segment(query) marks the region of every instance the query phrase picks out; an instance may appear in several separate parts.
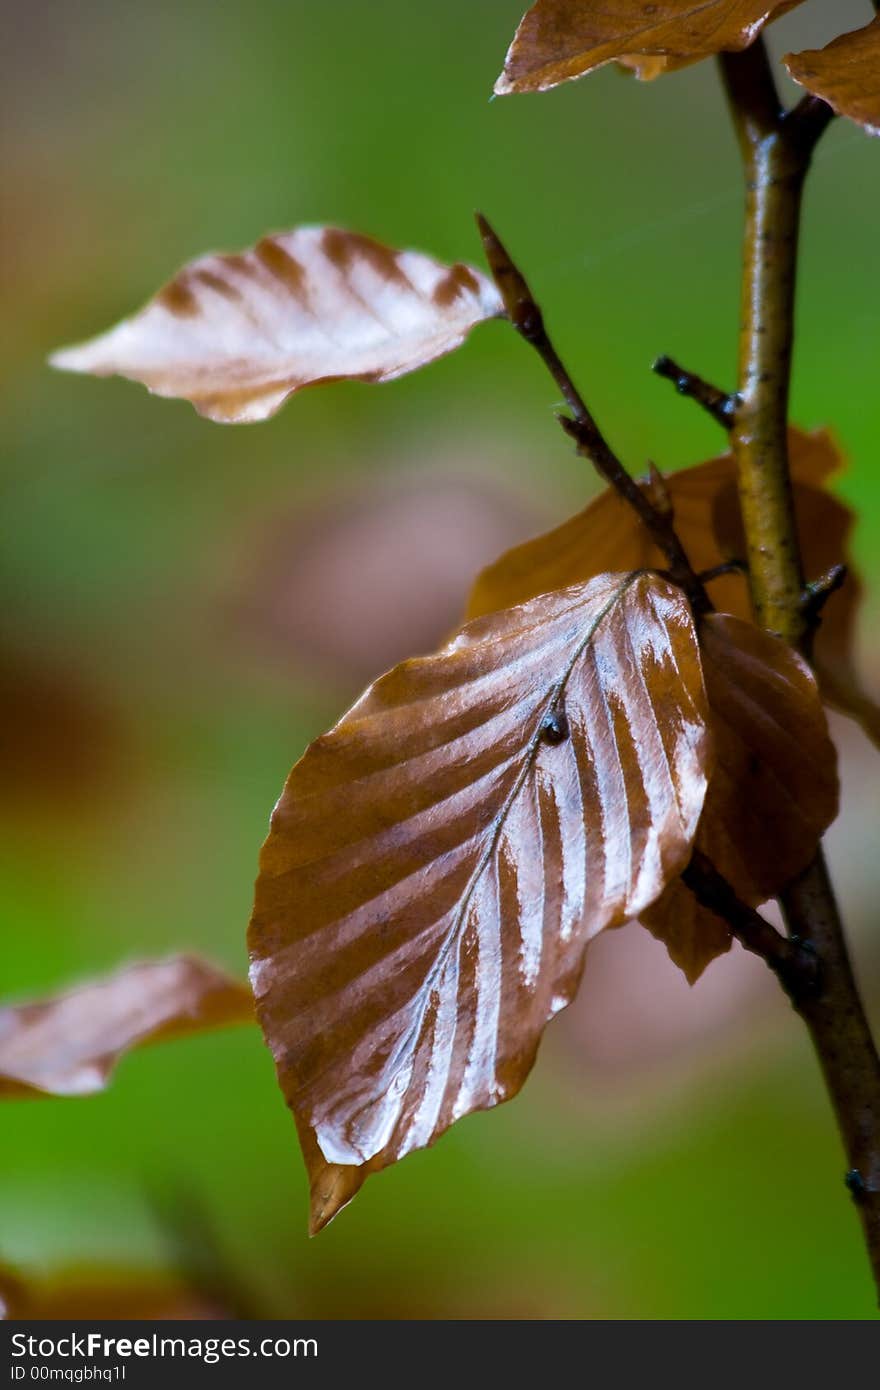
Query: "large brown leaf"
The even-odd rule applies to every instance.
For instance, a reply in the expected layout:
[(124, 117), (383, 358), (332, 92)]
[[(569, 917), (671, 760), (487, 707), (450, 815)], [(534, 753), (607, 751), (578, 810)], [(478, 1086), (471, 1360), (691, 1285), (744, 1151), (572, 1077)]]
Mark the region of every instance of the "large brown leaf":
[[(823, 833), (836, 814), (838, 802), (836, 759), (815, 679), (802, 659), (779, 639), (742, 619), (718, 613), (705, 616), (700, 625), (701, 656), (710, 708), (715, 760), (696, 842), (742, 899), (755, 906), (773, 896), (811, 861)], [(692, 983), (715, 956), (727, 950), (732, 937), (726, 923), (702, 906), (679, 879), (642, 916), (643, 923), (665, 943), (671, 957)]]
[(493, 284), (477, 271), (459, 263), (450, 267), (414, 251), (395, 251), (367, 237), (332, 228), (306, 227), (266, 238), (241, 255), (208, 255), (188, 265), (138, 313), (90, 342), (56, 352), (50, 360), (55, 367), (102, 376), (118, 374), (141, 382), (157, 395), (186, 398), (203, 415), (222, 423), (259, 421), (274, 414), (291, 393), (307, 386), (335, 380), (387, 381), (419, 367), (459, 346), (474, 325), (501, 312), (501, 301)]
[(164, 961), (133, 964), (104, 979), (48, 1000), (0, 1009), (0, 1098), (42, 1095), (74, 1096), (102, 1090), (119, 1058), (134, 1046), (253, 1019), (253, 999), (249, 988), (198, 958), (178, 956)]
[(836, 112), (857, 122), (874, 136), (880, 133), (880, 15), (861, 29), (843, 34), (822, 49), (787, 55), (783, 60), (794, 80), (830, 104)]
[[(469, 619), (523, 601), (543, 591), (582, 581), (605, 570), (664, 567), (665, 561), (628, 505), (613, 490), (606, 490), (583, 511), (551, 531), (508, 551), (479, 575), (469, 598), (466, 615)], [(676, 528), (696, 570), (709, 569), (734, 557), (744, 558), (745, 547), (732, 454), (728, 454), (668, 476), (666, 483), (675, 511)], [(806, 432), (792, 428), (789, 439), (795, 505), (807, 574), (814, 578), (848, 557), (847, 549), (854, 514), (824, 486), (843, 461), (828, 431)], [(863, 587), (852, 567), (843, 589), (829, 600), (815, 641), (815, 662), (821, 691), (827, 702), (858, 720), (880, 747), (880, 708), (865, 692), (854, 663), (855, 627)], [(711, 591), (716, 608), (748, 620), (751, 616), (747, 586), (741, 577), (733, 575), (713, 581)]]
[(317, 1230), (351, 1197), (366, 1175), (433, 1141), (457, 1118), (515, 1095), (531, 1067), (543, 1028), (575, 993), (589, 939), (645, 910), (688, 860), (705, 792), (708, 749), (705, 700), (696, 637), (688, 605), (680, 591), (654, 576), (609, 574), (471, 623), (436, 655), (406, 662), (378, 680), (332, 730), (314, 743), (291, 772), (263, 847), (249, 938), (257, 1013), (276, 1061), (280, 1085), (296, 1117), (312, 1182), (312, 1227)]
[(738, 51), (751, 45), (766, 24), (797, 5), (801, 0), (670, 0), (648, 5), (639, 0), (619, 0), (598, 4), (593, 0), (537, 0), (521, 21), (507, 55), (503, 72), (494, 86), (497, 94), (546, 90), (617, 59), (634, 68), (643, 79), (725, 51)]

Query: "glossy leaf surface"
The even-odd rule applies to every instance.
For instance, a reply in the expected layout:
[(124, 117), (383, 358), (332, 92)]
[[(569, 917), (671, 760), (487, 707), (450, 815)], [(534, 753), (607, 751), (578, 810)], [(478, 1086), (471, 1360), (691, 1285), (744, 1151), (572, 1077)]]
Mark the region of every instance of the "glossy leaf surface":
[(497, 290), (481, 273), (461, 264), (446, 266), (419, 252), (393, 250), (367, 237), (328, 227), (305, 227), (268, 237), (243, 254), (206, 256), (187, 265), (141, 311), (95, 339), (53, 354), (53, 366), (101, 376), (116, 374), (141, 382), (157, 395), (186, 398), (204, 416), (222, 423), (259, 421), (274, 415), (290, 394), (306, 386), (343, 379), (381, 383), (413, 370), (460, 346), (472, 326), (501, 312)]
[[(665, 561), (629, 507), (612, 491), (606, 490), (581, 512), (560, 526), (507, 552), (478, 576), (468, 602), (467, 618), (521, 602), (540, 592), (584, 580), (607, 569), (664, 567)], [(674, 507), (676, 529), (696, 570), (705, 570), (746, 554), (738, 497), (734, 459), (730, 453), (667, 476), (665, 482)], [(847, 505), (826, 490), (827, 480), (841, 467), (841, 455), (827, 431), (806, 432), (792, 428), (789, 439), (795, 505), (807, 576), (816, 578), (840, 561), (849, 562), (848, 543), (854, 519)], [(829, 599), (815, 641), (815, 661), (822, 695), (829, 703), (858, 720), (871, 738), (880, 746), (880, 710), (863, 688), (854, 657), (856, 621), (863, 590), (852, 564), (844, 588)], [(746, 580), (737, 574), (715, 579), (709, 588), (717, 609), (749, 620), (751, 615)]]
[(281, 1087), (296, 1117), (312, 1182), (312, 1228), (325, 1224), (371, 1172), (432, 1141), (457, 1118), (507, 1099), (522, 1087), (546, 1022), (571, 1000), (579, 981), (586, 944), (597, 933), (643, 912), (688, 860), (705, 793), (709, 756), (705, 699), (695, 632), (684, 595), (664, 581), (645, 575), (607, 574), (468, 624), (436, 655), (406, 662), (378, 680), (330, 732), (314, 742), (289, 776), (262, 852), (249, 940), (258, 1016), (275, 1058)]
[(797, 5), (801, 0), (695, 0), (665, 0), (651, 5), (639, 0), (603, 0), (537, 0), (521, 21), (507, 55), (503, 72), (494, 86), (497, 94), (546, 90), (616, 60), (634, 68), (641, 78), (653, 78), (665, 71), (724, 52), (748, 48), (768, 22)]
[(839, 114), (848, 117), (864, 127), (872, 135), (880, 133), (880, 15), (863, 28), (841, 35), (821, 50), (811, 50), (785, 56), (784, 62), (794, 80), (825, 101)]
[(197, 958), (178, 956), (164, 961), (133, 964), (111, 976), (50, 999), (0, 1009), (0, 1097), (9, 1098), (39, 1094), (65, 1096), (90, 1094), (103, 1088), (119, 1058), (134, 1046), (253, 1019), (253, 1001), (249, 988)]

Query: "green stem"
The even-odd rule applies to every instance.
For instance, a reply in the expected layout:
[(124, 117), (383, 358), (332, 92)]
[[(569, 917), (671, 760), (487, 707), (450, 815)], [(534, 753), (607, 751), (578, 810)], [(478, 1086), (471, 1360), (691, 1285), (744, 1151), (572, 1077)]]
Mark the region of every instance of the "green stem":
[[(753, 605), (758, 622), (804, 652), (808, 650), (811, 626), (808, 605), (804, 605), (803, 571), (792, 499), (787, 440), (798, 237), (803, 186), (815, 144), (833, 115), (825, 103), (808, 96), (788, 114), (781, 109), (764, 45), (760, 40), (742, 53), (722, 55), (721, 66), (745, 170), (746, 204), (737, 398), (731, 427)], [(808, 1028), (821, 1065), (847, 1155), (847, 1181), (861, 1219), (866, 1246), (880, 1292), (880, 1062), (855, 982), (834, 894), (821, 849), (805, 873), (780, 896), (789, 934), (812, 945), (819, 963), (819, 988), (792, 1001)]]

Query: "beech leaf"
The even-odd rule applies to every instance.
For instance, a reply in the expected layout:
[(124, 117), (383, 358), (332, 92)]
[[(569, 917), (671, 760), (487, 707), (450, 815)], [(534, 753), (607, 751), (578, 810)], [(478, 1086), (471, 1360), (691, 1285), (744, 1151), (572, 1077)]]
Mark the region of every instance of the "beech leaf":
[(547, 90), (616, 60), (634, 69), (639, 77), (645, 79), (725, 51), (740, 51), (754, 42), (765, 25), (802, 2), (799, 0), (668, 0), (649, 5), (640, 0), (618, 0), (613, 4), (598, 4), (593, 0), (537, 0), (521, 21), (507, 55), (503, 71), (495, 86), (496, 94)]
[[(847, 581), (827, 602), (815, 640), (814, 659), (821, 692), (828, 704), (858, 720), (871, 739), (880, 747), (880, 709), (863, 688), (854, 660), (855, 629), (863, 588), (846, 549), (855, 517), (845, 504), (825, 489), (828, 479), (842, 466), (841, 454), (828, 431), (806, 432), (792, 427), (788, 435), (795, 505), (807, 576), (817, 577), (842, 560), (850, 566)], [(540, 592), (580, 582), (608, 569), (662, 568), (666, 562), (629, 506), (612, 490), (604, 491), (581, 512), (559, 526), (505, 553), (478, 576), (467, 603), (467, 619), (527, 600)], [(746, 556), (733, 456), (729, 453), (665, 477), (665, 483), (674, 508), (676, 529), (696, 571)], [(717, 609), (751, 620), (747, 583), (740, 575), (727, 575), (711, 582), (711, 593)]]
[(42, 1095), (69, 1096), (89, 1094), (103, 1089), (119, 1058), (135, 1046), (253, 1019), (253, 999), (249, 988), (207, 963), (193, 957), (177, 956), (164, 961), (135, 963), (106, 978), (44, 1001), (0, 1008), (0, 1098)]
[(280, 1085), (296, 1117), (312, 1184), (312, 1230), (321, 1228), (355, 1192), (365, 1176), (434, 1141), (454, 1120), (512, 1097), (525, 1081), (546, 1022), (573, 998), (590, 938), (645, 911), (688, 861), (704, 797), (710, 752), (697, 640), (688, 604), (680, 591), (655, 575), (606, 574), (466, 625), (438, 654), (403, 663), (377, 681), (331, 731), (312, 744), (288, 778), (261, 855), (249, 941), (257, 1014), (276, 1062)]
[[(822, 834), (838, 812), (836, 757), (815, 679), (804, 661), (777, 637), (739, 618), (714, 612), (700, 620), (700, 647), (709, 704), (715, 761), (695, 843), (734, 888), (740, 898), (755, 907), (775, 895), (813, 859)], [(726, 923), (700, 904), (680, 879), (669, 886), (657, 903), (642, 914), (641, 921), (666, 945), (670, 955), (692, 983), (715, 956), (728, 949), (732, 937)]]
[(822, 49), (786, 55), (783, 60), (792, 78), (814, 95), (823, 99), (839, 114), (861, 124), (872, 136), (880, 133), (880, 15), (863, 28), (841, 35)]
[(479, 272), (461, 263), (448, 267), (419, 252), (393, 250), (368, 237), (329, 227), (304, 227), (267, 237), (243, 254), (205, 256), (187, 265), (138, 313), (85, 344), (56, 351), (50, 360), (58, 368), (102, 376), (118, 374), (143, 383), (156, 395), (189, 399), (201, 415), (222, 423), (259, 421), (271, 417), (291, 394), (303, 387), (343, 379), (382, 383), (416, 369), (457, 348), (477, 323), (500, 314), (503, 308), (495, 286)]

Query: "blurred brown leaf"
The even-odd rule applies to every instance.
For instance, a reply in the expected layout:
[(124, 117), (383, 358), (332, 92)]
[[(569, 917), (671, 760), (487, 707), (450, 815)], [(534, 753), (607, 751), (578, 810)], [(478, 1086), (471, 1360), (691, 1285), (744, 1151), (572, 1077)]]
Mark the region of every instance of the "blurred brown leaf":
[[(303, 670), (340, 688), (346, 701), (379, 670), (387, 669), (408, 655), (435, 650), (458, 624), (466, 584), (486, 557), (534, 531), (537, 516), (511, 488), (491, 476), (480, 478), (478, 464), (485, 470), (485, 450), (467, 475), (449, 473), (449, 459), (441, 453), (427, 460), (429, 471), (413, 477), (410, 469), (373, 470), (310, 501), (297, 498), (289, 511), (277, 502), (244, 539), (241, 567), (228, 603), (233, 639), (273, 652), (300, 681)], [(456, 458), (457, 469), (466, 467), (471, 457), (467, 451)]]
[(71, 1270), (48, 1279), (26, 1281), (0, 1266), (0, 1319), (31, 1321), (79, 1321), (95, 1319), (126, 1320), (211, 1320), (234, 1316), (210, 1295), (169, 1276), (118, 1269), (96, 1270)]
[(179, 956), (163, 961), (133, 964), (106, 978), (50, 999), (0, 1009), (0, 1098), (45, 1095), (68, 1096), (89, 1094), (103, 1089), (120, 1057), (136, 1045), (186, 1035), (219, 1026), (253, 1020), (253, 998), (248, 987), (195, 957)]
[[(816, 682), (804, 661), (779, 639), (748, 622), (723, 614), (709, 614), (700, 623), (700, 646), (710, 710), (715, 759), (696, 842), (742, 899), (755, 906), (769, 899), (810, 862), (823, 833), (838, 811), (837, 763)], [(680, 880), (676, 880), (641, 918), (693, 983), (710, 961), (730, 947), (731, 935), (727, 924), (701, 905)]]
[[(541, 592), (580, 582), (605, 570), (664, 567), (665, 560), (627, 504), (610, 488), (564, 524), (505, 553), (477, 577), (466, 609), (468, 619), (521, 602)], [(746, 554), (733, 456), (729, 453), (670, 475), (664, 480), (674, 507), (676, 528), (695, 569), (706, 570)], [(849, 507), (824, 489), (828, 479), (842, 464), (841, 454), (828, 431), (806, 432), (792, 428), (789, 439), (795, 505), (807, 576), (818, 577), (839, 561), (849, 561), (847, 546), (854, 519)], [(863, 586), (852, 566), (842, 590), (829, 598), (815, 642), (814, 660), (821, 693), (828, 703), (859, 721), (872, 740), (880, 747), (880, 708), (864, 691), (854, 662), (855, 627)], [(740, 575), (726, 575), (712, 582), (711, 593), (717, 610), (751, 620), (747, 583)]]
[(46, 657), (0, 639), (0, 765), (4, 769), (0, 787), (0, 807), (19, 820), (24, 814), (69, 817), (74, 810), (78, 816), (99, 803), (104, 792), (122, 796), (120, 765), (124, 765), (126, 783), (131, 785), (133, 757), (120, 716), (100, 691), (96, 691), (73, 662)]
[(599, 6), (592, 0), (537, 0), (521, 21), (507, 55), (503, 71), (495, 85), (496, 94), (547, 90), (617, 59), (636, 70), (638, 76), (647, 80), (673, 68), (727, 51), (748, 48), (766, 24), (796, 6), (802, 0), (671, 0), (646, 6), (641, 0), (622, 0)]
[(366, 1175), (435, 1140), (455, 1119), (515, 1095), (531, 1068), (544, 1025), (573, 998), (589, 938), (642, 912), (687, 863), (705, 792), (708, 750), (705, 697), (694, 627), (683, 594), (656, 576), (609, 574), (471, 623), (436, 655), (406, 662), (377, 681), (333, 729), (312, 745), (290, 775), (263, 848), (249, 939), (257, 1013), (276, 1061), (280, 1085), (297, 1119), (312, 1184), (312, 1229), (319, 1229), (352, 1197)]
[(304, 227), (265, 238), (243, 254), (206, 256), (187, 265), (138, 313), (97, 338), (56, 352), (50, 360), (55, 367), (102, 376), (119, 374), (141, 382), (158, 395), (189, 399), (201, 414), (222, 423), (259, 421), (274, 415), (290, 394), (306, 386), (342, 379), (385, 382), (419, 367), (458, 347), (475, 324), (500, 314), (501, 302), (491, 281), (462, 263), (449, 267), (414, 251), (395, 251), (367, 237), (333, 228)]
[(841, 35), (822, 49), (786, 55), (783, 60), (793, 79), (813, 94), (823, 99), (840, 115), (845, 116), (860, 124), (871, 134), (880, 135), (880, 15), (863, 28)]

